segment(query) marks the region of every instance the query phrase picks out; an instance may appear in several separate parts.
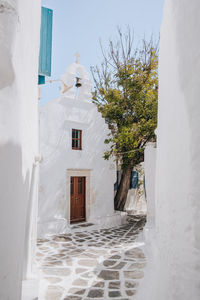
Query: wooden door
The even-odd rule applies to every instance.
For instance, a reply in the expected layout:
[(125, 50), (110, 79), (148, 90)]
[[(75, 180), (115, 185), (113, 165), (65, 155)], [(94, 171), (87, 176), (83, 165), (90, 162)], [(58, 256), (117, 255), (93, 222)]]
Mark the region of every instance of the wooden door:
[(71, 177), (71, 185), (70, 189), (71, 197), (71, 214), (70, 218), (71, 222), (76, 222), (85, 221), (85, 177)]

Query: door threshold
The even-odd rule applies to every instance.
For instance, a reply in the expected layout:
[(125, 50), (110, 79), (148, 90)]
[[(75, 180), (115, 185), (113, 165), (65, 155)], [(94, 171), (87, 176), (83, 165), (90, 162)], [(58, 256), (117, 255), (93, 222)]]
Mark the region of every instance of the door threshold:
[(77, 220), (79, 221), (73, 220), (75, 221), (70, 221), (70, 224), (74, 224), (78, 225), (82, 223), (85, 223), (87, 221), (85, 220)]
[(94, 226), (96, 224), (86, 222), (85, 220), (84, 222), (72, 223), (69, 224), (72, 226), (74, 226), (74, 229), (77, 225), (77, 228), (86, 227)]

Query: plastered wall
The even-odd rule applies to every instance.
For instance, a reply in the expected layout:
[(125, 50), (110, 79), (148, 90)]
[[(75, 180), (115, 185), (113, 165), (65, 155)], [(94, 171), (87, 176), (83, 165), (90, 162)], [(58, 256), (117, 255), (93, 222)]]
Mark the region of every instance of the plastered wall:
[(150, 234), (151, 240), (151, 251), (146, 250), (148, 262), (144, 280), (140, 287), (137, 299), (166, 300), (200, 300), (200, 278), (199, 274), (200, 264), (200, 191), (199, 179), (200, 175), (200, 132), (199, 128), (200, 120), (200, 43), (199, 36), (200, 20), (199, 16), (200, 10), (200, 2), (196, 0), (166, 0), (164, 12), (164, 17), (161, 32), (159, 66), (159, 99), (157, 157), (156, 168), (156, 192), (155, 215), (155, 231)]
[[(26, 245), (28, 237), (26, 230), (28, 222), (30, 193), (32, 177), (31, 179), (35, 155), (38, 153), (38, 101), (37, 80), (40, 28), (40, 0), (31, 1), (29, 0), (1, 0), (0, 3), (0, 116), (0, 241), (0, 299), (16, 300), (21, 299), (21, 290), (23, 275), (23, 269), (28, 262), (25, 258), (27, 249)], [(34, 190), (36, 187), (37, 181), (35, 183)]]

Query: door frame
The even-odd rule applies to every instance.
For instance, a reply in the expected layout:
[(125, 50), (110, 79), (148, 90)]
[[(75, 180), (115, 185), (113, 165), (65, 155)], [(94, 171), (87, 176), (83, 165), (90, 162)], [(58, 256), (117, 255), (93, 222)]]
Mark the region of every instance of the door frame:
[(70, 217), (71, 207), (71, 196), (70, 191), (71, 177), (85, 177), (85, 221), (89, 221), (88, 220), (90, 213), (91, 193), (90, 181), (91, 175), (91, 169), (67, 169), (66, 180), (66, 217), (68, 224), (70, 224), (70, 220), (71, 216)]
[[(86, 198), (86, 177), (84, 176), (79, 176), (73, 177), (75, 176), (70, 176), (70, 191), (71, 189), (71, 182), (72, 178), (74, 179), (74, 193), (73, 198), (77, 196), (79, 196), (78, 189), (78, 182), (76, 181), (77, 182), (77, 186), (75, 184), (75, 178), (77, 179), (81, 178), (82, 180), (81, 179), (82, 189), (82, 194), (81, 194), (83, 198), (84, 208), (84, 217), (80, 219), (80, 217), (75, 219), (76, 220), (72, 220), (71, 215), (71, 208), (70, 211), (70, 224), (75, 223), (81, 222), (85, 222), (86, 220), (86, 200), (85, 202)], [(70, 206), (73, 202), (72, 199), (72, 195), (70, 193)], [(75, 193), (76, 190), (78, 194)], [(76, 186), (76, 189), (75, 187)]]

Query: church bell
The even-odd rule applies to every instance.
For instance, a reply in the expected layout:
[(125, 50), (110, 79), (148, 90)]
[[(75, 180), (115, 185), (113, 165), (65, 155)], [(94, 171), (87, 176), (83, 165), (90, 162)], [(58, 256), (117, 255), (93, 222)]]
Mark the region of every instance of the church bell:
[(80, 82), (80, 78), (78, 77), (76, 77), (76, 82), (75, 86), (78, 88), (82, 86), (82, 84)]

